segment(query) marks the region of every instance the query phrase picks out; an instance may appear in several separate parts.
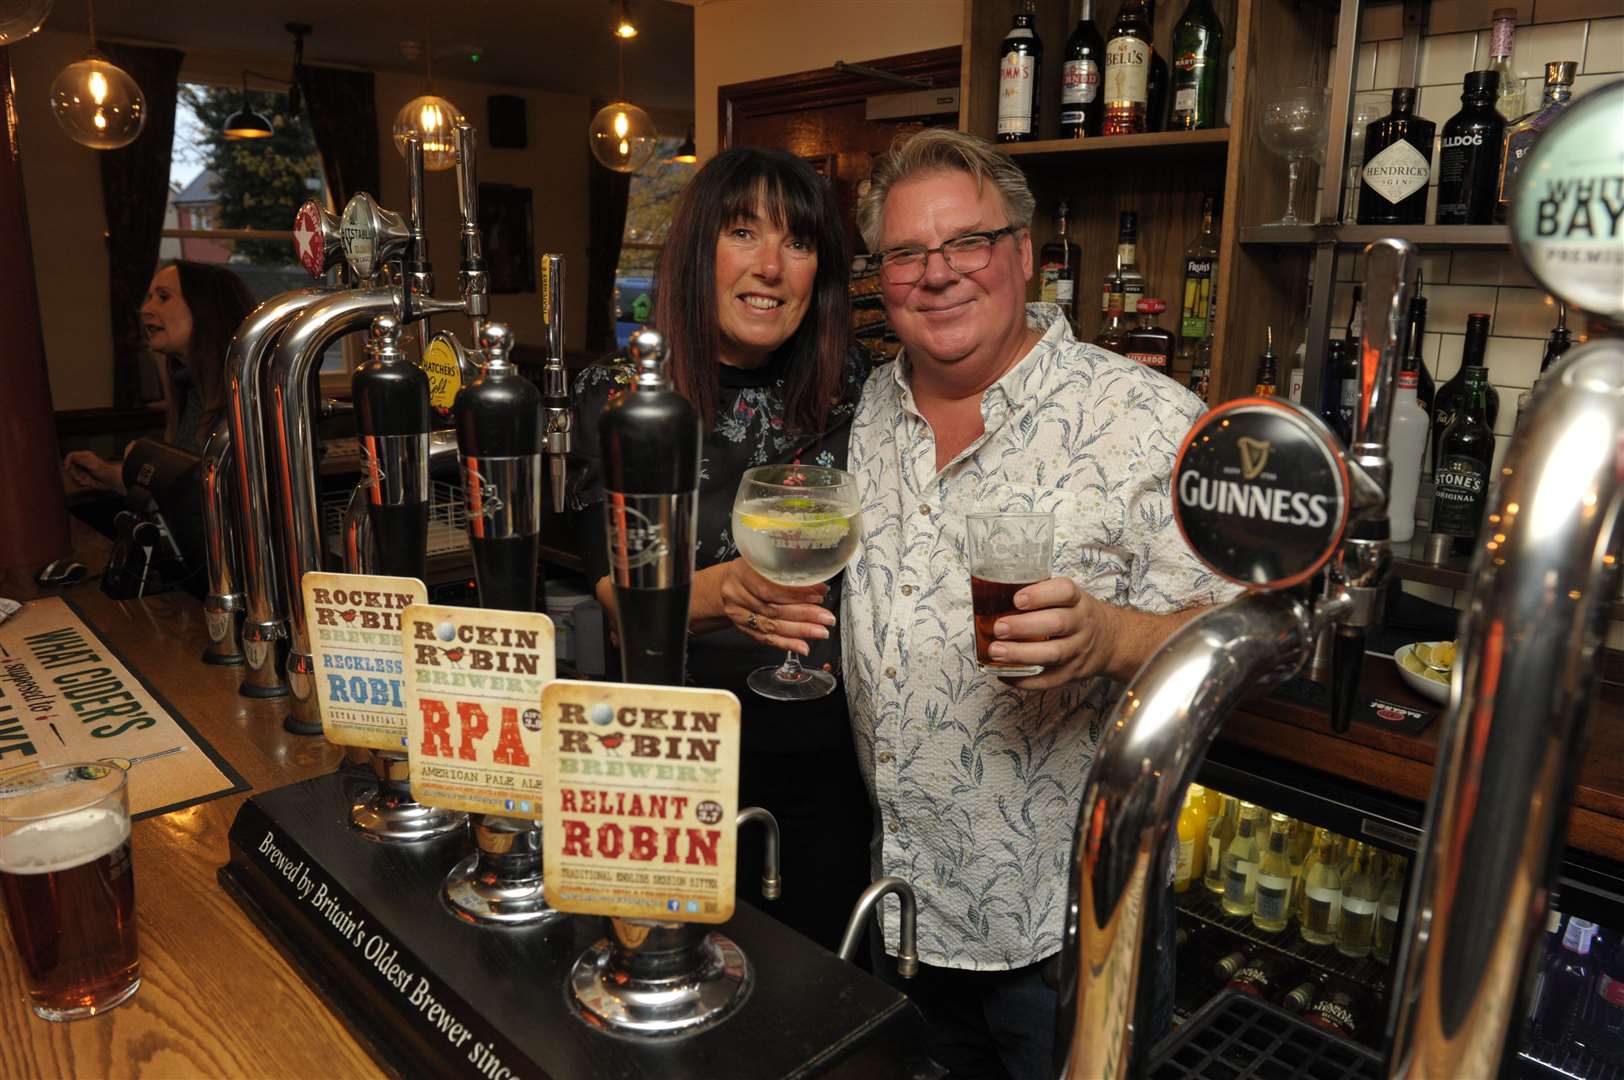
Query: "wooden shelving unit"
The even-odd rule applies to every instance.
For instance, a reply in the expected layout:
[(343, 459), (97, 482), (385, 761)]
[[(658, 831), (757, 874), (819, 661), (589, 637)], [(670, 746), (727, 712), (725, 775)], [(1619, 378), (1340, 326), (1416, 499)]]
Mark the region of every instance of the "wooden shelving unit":
[(1458, 226), (1443, 225), (1387, 226), (1338, 224), (1292, 226), (1266, 225), (1243, 227), (1240, 231), (1240, 243), (1247, 245), (1297, 245), (1332, 244), (1342, 247), (1360, 247), (1377, 240), (1387, 238), (1403, 239), (1417, 246), (1458, 249), (1470, 248), (1500, 250), (1509, 249), (1510, 227), (1503, 225)]
[(1194, 131), (1152, 132), (1136, 135), (1082, 139), (1051, 139), (1006, 145), (1003, 149), (1025, 165), (1041, 157), (1047, 161), (1065, 160), (1075, 157), (1116, 156), (1126, 157), (1138, 153), (1153, 152), (1161, 156), (1171, 156), (1181, 151), (1193, 153), (1223, 153), (1231, 135), (1229, 127)]

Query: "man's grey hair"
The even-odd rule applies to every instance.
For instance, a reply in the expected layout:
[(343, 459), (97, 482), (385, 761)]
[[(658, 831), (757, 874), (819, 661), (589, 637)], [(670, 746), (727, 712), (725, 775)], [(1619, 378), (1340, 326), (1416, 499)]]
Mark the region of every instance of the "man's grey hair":
[(878, 251), (881, 246), (884, 204), (892, 186), (918, 175), (943, 171), (965, 172), (975, 179), (979, 191), (989, 182), (998, 189), (1009, 225), (1024, 229), (1030, 227), (1036, 202), (1022, 170), (1004, 153), (984, 138), (946, 128), (928, 128), (897, 138), (889, 152), (875, 165), (867, 189), (859, 197), (856, 208), (857, 225), (870, 251)]

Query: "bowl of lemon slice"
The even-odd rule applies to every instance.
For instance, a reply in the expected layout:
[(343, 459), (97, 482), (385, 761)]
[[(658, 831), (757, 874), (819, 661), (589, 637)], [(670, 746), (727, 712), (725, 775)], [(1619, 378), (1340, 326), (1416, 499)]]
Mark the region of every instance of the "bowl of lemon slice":
[(1451, 672), (1456, 660), (1457, 646), (1455, 641), (1421, 642), (1405, 646), (1395, 652), (1394, 659), (1402, 677), (1412, 690), (1445, 705), (1449, 698)]

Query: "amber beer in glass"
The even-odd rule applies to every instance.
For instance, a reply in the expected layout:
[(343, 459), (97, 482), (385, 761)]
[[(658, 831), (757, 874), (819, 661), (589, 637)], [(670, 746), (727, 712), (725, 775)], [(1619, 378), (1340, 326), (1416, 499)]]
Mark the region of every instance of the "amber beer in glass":
[(0, 779), (0, 884), (13, 942), (22, 966), (34, 1013), (44, 1019), (58, 1021), (94, 1016), (128, 1000), (140, 986), (126, 773), (108, 762), (51, 766)]
[(1041, 674), (1042, 666), (993, 661), (988, 651), (994, 639), (994, 626), (999, 618), (1018, 614), (1013, 598), (1020, 589), (1051, 577), (1054, 531), (1053, 515), (1046, 513), (973, 513), (967, 516), (966, 541), (971, 583), (977, 668), (984, 673), (1004, 677), (1019, 677)]

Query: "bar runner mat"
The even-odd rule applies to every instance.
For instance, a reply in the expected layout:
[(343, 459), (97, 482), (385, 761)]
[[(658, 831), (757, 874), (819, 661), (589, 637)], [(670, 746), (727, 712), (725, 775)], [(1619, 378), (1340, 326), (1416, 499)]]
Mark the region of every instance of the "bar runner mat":
[(143, 679), (132, 671), (116, 648), (82, 618), (76, 608), (58, 596), (29, 602), (0, 625), (0, 785), (7, 775), (33, 768), (82, 761), (112, 761), (129, 771), (129, 805), (135, 819), (155, 816), (246, 789), (251, 786)]

